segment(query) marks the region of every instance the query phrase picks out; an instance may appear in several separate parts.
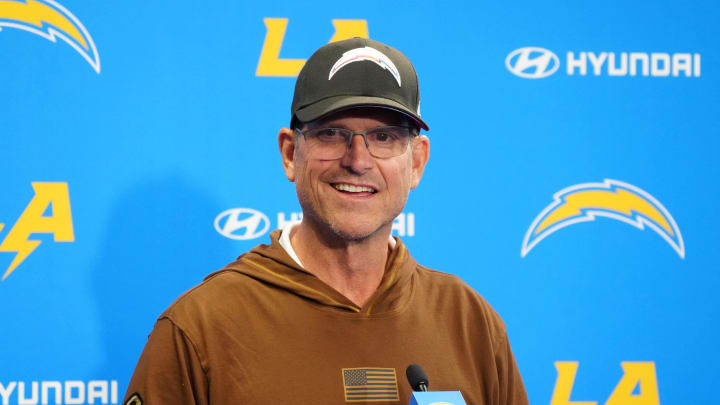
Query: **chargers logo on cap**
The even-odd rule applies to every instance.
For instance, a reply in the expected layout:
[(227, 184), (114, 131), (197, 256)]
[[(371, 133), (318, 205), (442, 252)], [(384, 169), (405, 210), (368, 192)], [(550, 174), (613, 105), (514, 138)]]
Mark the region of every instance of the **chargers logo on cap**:
[(543, 239), (558, 230), (580, 222), (594, 221), (597, 215), (622, 221), (642, 230), (646, 225), (658, 234), (683, 258), (685, 254), (684, 242), (675, 221), (662, 204), (648, 193), (630, 184), (615, 180), (606, 179), (603, 183), (583, 183), (566, 188), (554, 194), (554, 201), (543, 210), (535, 219), (527, 231), (522, 244), (521, 256), (525, 257), (529, 251)]
[(362, 48), (356, 48), (345, 52), (341, 58), (337, 60), (330, 70), (328, 81), (341, 69), (351, 63), (365, 60), (366, 61), (370, 61), (387, 70), (393, 75), (397, 82), (399, 87), (401, 87), (401, 78), (398, 70), (392, 61), (384, 54), (376, 49), (367, 46)]
[(61, 5), (51, 0), (26, 0), (25, 2), (9, 0), (0, 0), (0, 31), (4, 27), (9, 27), (19, 29), (36, 34), (51, 41), (56, 42), (57, 36), (74, 48), (93, 68), (96, 72), (100, 74), (100, 60), (94, 43), (86, 29), (76, 17)]

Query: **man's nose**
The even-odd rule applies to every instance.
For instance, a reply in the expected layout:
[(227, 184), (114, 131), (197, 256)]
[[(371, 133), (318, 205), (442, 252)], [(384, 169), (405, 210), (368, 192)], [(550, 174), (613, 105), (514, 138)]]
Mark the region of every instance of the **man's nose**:
[(352, 136), (347, 149), (341, 160), (343, 166), (356, 173), (363, 173), (370, 169), (374, 164), (374, 159), (370, 153), (364, 137), (360, 134), (356, 134)]

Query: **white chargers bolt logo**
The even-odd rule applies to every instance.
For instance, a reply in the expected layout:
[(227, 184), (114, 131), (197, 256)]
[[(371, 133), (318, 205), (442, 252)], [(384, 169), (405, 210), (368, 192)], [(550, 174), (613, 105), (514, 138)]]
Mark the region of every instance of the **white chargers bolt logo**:
[(238, 240), (247, 240), (256, 238), (265, 234), (268, 230), (270, 226), (270, 222), (267, 216), (261, 212), (250, 208), (234, 208), (225, 211), (216, 217), (214, 224), (216, 231), (226, 237)]
[(559, 59), (554, 53), (546, 49), (538, 47), (526, 47), (513, 50), (506, 58), (505, 63), (508, 70), (512, 73), (523, 78), (533, 79), (544, 78), (553, 74), (559, 67)]

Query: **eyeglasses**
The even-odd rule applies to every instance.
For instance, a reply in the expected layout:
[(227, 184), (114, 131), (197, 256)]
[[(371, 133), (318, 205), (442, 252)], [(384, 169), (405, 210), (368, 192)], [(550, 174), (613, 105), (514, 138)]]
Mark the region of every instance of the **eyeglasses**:
[(355, 135), (361, 135), (370, 154), (377, 158), (388, 158), (398, 156), (406, 150), (410, 139), (415, 135), (410, 127), (394, 126), (372, 128), (358, 132), (342, 128), (316, 128), (305, 130), (296, 129), (294, 130), (305, 138), (313, 154), (320, 159), (339, 159), (350, 149)]

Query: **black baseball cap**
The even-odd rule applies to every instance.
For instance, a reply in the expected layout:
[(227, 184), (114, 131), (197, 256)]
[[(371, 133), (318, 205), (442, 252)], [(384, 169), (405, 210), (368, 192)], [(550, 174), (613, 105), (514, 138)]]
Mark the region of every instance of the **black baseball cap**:
[(406, 115), (414, 121), (418, 127), (429, 130), (428, 126), (420, 116), (420, 98), (418, 81), (414, 67), (407, 57), (399, 51), (378, 41), (358, 37), (330, 43), (318, 49), (307, 61), (301, 70), (296, 82), (294, 96), (291, 108), (291, 125), (297, 120), (304, 122), (313, 121), (330, 113), (355, 107), (376, 107), (392, 109)]

